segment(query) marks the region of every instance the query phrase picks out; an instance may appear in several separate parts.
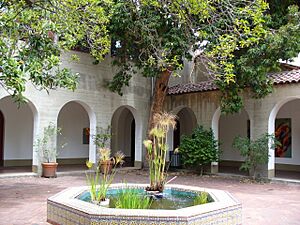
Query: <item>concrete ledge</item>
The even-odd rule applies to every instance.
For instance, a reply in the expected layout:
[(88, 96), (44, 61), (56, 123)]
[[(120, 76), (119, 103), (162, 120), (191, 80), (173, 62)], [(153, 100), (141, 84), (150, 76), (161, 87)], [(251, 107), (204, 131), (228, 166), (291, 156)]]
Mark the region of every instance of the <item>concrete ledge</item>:
[(284, 164), (277, 164), (276, 162), (275, 166), (275, 170), (290, 171), (300, 172), (300, 165)]
[(86, 163), (87, 158), (60, 158), (62, 159), (57, 159), (57, 162), (62, 165), (81, 165), (79, 164), (85, 165)]
[(23, 166), (31, 166), (32, 164), (32, 159), (15, 159), (13, 160), (4, 160), (3, 163), (4, 167), (8, 167)]

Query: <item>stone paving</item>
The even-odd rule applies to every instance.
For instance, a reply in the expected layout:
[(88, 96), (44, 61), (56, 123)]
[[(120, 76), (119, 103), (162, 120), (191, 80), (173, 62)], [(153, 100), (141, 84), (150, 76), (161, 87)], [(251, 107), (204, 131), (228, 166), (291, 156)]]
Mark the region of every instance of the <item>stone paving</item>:
[[(300, 184), (266, 183), (252, 183), (246, 179), (241, 180), (216, 176), (211, 177), (207, 176), (202, 177), (192, 174), (174, 174), (170, 176), (179, 175), (172, 183), (191, 185), (227, 190), (243, 204), (243, 225), (300, 225)], [(59, 176), (58, 178), (50, 179), (33, 177), (3, 178), (0, 179), (0, 225), (37, 225), (48, 224), (46, 221), (46, 199), (58, 192), (70, 186), (75, 186), (86, 185), (84, 173), (71, 176)], [(115, 180), (117, 182), (121, 181), (147, 183), (148, 178), (145, 171), (120, 171)]]

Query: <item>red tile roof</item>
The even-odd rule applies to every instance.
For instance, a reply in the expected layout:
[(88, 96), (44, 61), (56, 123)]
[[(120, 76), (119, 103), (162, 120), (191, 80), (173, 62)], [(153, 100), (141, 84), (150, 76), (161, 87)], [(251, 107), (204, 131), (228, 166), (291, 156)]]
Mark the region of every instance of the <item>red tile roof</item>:
[[(193, 83), (179, 84), (168, 88), (168, 95), (172, 95), (188, 93), (197, 92), (213, 91), (218, 89), (217, 87), (212, 80), (207, 80), (209, 81), (205, 81), (197, 83)], [(296, 83), (300, 82), (300, 69), (296, 69), (298, 70), (284, 71), (269, 74), (269, 78), (273, 79), (275, 85), (279, 84), (283, 84)]]

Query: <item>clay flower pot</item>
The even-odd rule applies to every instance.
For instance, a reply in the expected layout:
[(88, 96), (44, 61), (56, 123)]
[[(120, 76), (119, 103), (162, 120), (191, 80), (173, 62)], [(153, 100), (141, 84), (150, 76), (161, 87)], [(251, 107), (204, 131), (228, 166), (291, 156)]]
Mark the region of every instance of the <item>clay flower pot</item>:
[(112, 160), (107, 160), (109, 161), (104, 161), (100, 163), (100, 171), (105, 174), (110, 174), (112, 170), (114, 163)]
[(54, 162), (49, 162), (51, 163), (42, 163), (42, 176), (48, 178), (58, 177), (57, 176), (56, 174), (58, 163)]

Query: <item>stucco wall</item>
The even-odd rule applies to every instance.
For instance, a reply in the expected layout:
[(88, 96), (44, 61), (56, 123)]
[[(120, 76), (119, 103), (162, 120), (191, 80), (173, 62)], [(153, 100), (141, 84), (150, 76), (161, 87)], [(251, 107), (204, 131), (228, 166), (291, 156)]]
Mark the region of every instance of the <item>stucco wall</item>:
[[(84, 108), (88, 115), (90, 123), (86, 127), (90, 127), (92, 136), (96, 131), (96, 127), (106, 127), (111, 124), (112, 115), (115, 110), (122, 106), (130, 106), (135, 112), (137, 135), (135, 146), (136, 148), (135, 161), (141, 162), (143, 157), (143, 147), (142, 142), (146, 135), (146, 125), (148, 120), (149, 110), (149, 104), (151, 89), (151, 82), (149, 78), (144, 78), (138, 74), (133, 76), (129, 87), (124, 87), (123, 96), (113, 93), (107, 89), (107, 81), (111, 80), (116, 71), (111, 65), (111, 58), (107, 58), (102, 62), (97, 65), (93, 64), (94, 59), (88, 56), (88, 54), (77, 52), (72, 52), (79, 56), (80, 62), (71, 62), (68, 57), (72, 53), (66, 53), (62, 58), (63, 65), (80, 74), (80, 81), (79, 86), (75, 92), (64, 89), (51, 90), (48, 95), (46, 91), (39, 91), (29, 82), (26, 87), (25, 95), (36, 109), (36, 115), (33, 120), (35, 121), (32, 126), (33, 128), (33, 139), (36, 139), (37, 137), (50, 122), (57, 123), (59, 112), (65, 104), (71, 101), (77, 102)], [(96, 161), (96, 149), (94, 145), (90, 143), (88, 152), (91, 161)], [(6, 107), (3, 98), (9, 94), (2, 88), (0, 88), (0, 102), (2, 105), (1, 109)], [(60, 157), (78, 157), (78, 152), (74, 155), (64, 150)], [(31, 146), (31, 156), (33, 153), (33, 165), (38, 165), (38, 156), (35, 154)], [(13, 148), (5, 147), (4, 153), (9, 155)], [(84, 153), (80, 156), (86, 156), (86, 150)], [(78, 149), (83, 145), (77, 144)], [(73, 148), (73, 144), (68, 145)]]
[[(247, 123), (244, 118), (232, 118), (226, 121), (226, 122), (222, 119), (219, 106), (219, 101), (220, 93), (217, 91), (209, 91), (203, 92), (167, 96), (165, 108), (168, 111), (176, 111), (177, 108), (188, 107), (195, 113), (198, 124), (202, 124), (206, 127), (212, 127), (215, 135), (220, 140), (224, 135), (229, 136), (236, 136), (232, 133), (240, 133), (245, 135), (247, 131), (246, 131), (245, 127)], [(250, 138), (255, 139), (266, 133), (273, 134), (275, 129), (275, 120), (277, 113), (284, 104), (295, 99), (300, 99), (300, 83), (290, 83), (292, 84), (275, 85), (272, 93), (262, 99), (251, 99), (251, 93), (247, 90), (243, 93), (244, 107), (248, 114), (250, 121)], [(293, 135), (293, 149), (295, 150), (300, 148), (300, 144), (297, 140), (299, 139), (298, 116), (299, 118), (299, 101), (290, 103), (285, 110), (285, 115), (283, 111), (278, 113), (284, 117), (288, 116), (292, 117)], [(262, 175), (264, 176), (273, 177), (275, 169), (275, 157), (274, 152), (271, 148), (268, 153), (270, 154), (268, 165), (264, 166), (267, 173)], [(290, 160), (284, 159), (276, 160), (276, 162), (280, 163), (300, 165), (300, 161), (297, 154)], [(232, 152), (225, 149), (222, 159), (241, 160), (239, 156)], [(227, 127), (227, 130), (233, 130), (226, 133), (222, 134), (223, 131), (218, 131), (223, 127)], [(225, 148), (229, 149), (229, 141), (225, 141)], [(227, 137), (227, 139), (232, 139), (232, 137)], [(224, 148), (224, 144), (221, 148)]]

